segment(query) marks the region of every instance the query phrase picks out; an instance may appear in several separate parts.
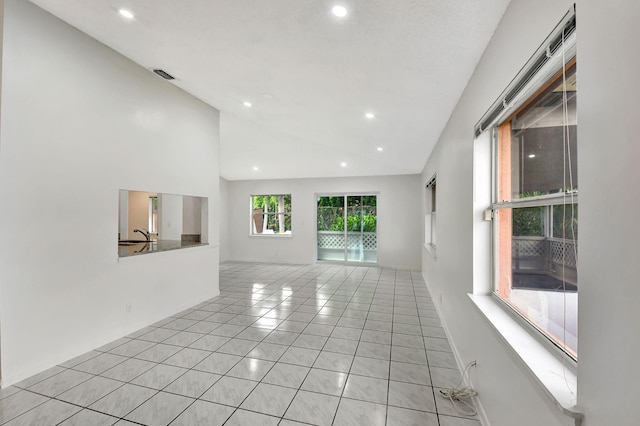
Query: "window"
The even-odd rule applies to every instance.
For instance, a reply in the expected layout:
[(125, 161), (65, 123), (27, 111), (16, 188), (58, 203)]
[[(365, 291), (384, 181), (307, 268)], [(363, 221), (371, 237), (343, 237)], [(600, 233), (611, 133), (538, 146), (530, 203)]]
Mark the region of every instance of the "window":
[(429, 181), (426, 186), (426, 204), (425, 225), (425, 246), (436, 247), (436, 187), (436, 176), (434, 175)]
[(251, 195), (251, 235), (291, 235), (291, 194), (286, 195), (283, 194), (279, 195)]
[(356, 262), (377, 263), (377, 211), (378, 195), (344, 194), (317, 195), (317, 260), (324, 261)]
[(492, 249), (494, 294), (512, 308), (568, 355), (577, 360), (577, 323), (578, 281), (577, 272), (578, 206), (577, 133), (576, 22), (574, 6), (564, 17), (505, 90), (474, 127), (476, 136), (491, 129), (492, 149), (491, 171), (492, 181), (490, 210), (484, 216), (492, 221)]
[(560, 70), (553, 77), (540, 83), (536, 92), (522, 103), (508, 118), (497, 125), (494, 132), (494, 194), (492, 207), (494, 215), (494, 276), (496, 294), (573, 358), (577, 358), (577, 304), (578, 172), (577, 168), (576, 57), (561, 65)]

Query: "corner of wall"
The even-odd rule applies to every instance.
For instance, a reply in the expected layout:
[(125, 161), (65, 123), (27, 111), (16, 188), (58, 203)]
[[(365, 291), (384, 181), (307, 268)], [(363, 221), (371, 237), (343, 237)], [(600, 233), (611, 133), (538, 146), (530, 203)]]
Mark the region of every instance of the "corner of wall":
[(220, 176), (219, 179), (219, 225), (220, 247), (220, 262), (224, 262), (230, 260), (231, 243), (229, 233), (229, 182), (224, 177)]

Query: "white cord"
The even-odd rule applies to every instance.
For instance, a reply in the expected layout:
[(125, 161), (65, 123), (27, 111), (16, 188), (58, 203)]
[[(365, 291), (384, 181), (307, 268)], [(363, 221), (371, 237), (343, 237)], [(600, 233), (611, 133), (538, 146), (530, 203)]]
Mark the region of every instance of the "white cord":
[[(569, 126), (568, 97), (567, 92), (567, 80), (566, 76), (567, 66), (565, 54), (565, 47), (564, 30), (562, 33), (562, 58), (563, 64), (562, 77), (563, 85), (562, 96), (563, 118), (563, 182), (564, 188), (562, 214), (562, 239), (566, 241), (566, 215), (567, 197), (566, 172), (568, 167), (570, 198), (570, 239), (573, 243), (573, 258), (577, 266), (578, 261), (576, 235), (574, 221), (576, 217), (574, 196), (575, 190), (573, 179), (573, 171), (571, 159), (571, 152)], [(568, 352), (566, 323), (567, 319), (567, 304), (566, 281), (565, 273), (566, 269), (566, 252), (563, 248), (562, 255), (563, 311), (563, 348)], [(563, 355), (563, 375), (565, 383), (571, 395), (575, 398), (575, 394), (567, 379), (567, 369), (566, 367), (567, 357)]]
[(478, 395), (477, 392), (470, 386), (463, 386), (465, 375), (468, 377), (468, 371), (471, 367), (476, 365), (476, 361), (472, 361), (465, 367), (459, 384), (453, 388), (439, 391), (442, 397), (449, 400), (454, 408), (455, 408), (466, 416), (474, 416), (477, 414), (477, 410), (473, 402), (468, 400)]

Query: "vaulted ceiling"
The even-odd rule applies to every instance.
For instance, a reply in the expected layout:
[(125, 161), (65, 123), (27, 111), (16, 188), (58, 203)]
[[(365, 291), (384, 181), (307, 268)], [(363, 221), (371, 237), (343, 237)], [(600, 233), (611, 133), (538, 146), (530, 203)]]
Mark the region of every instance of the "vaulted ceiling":
[[(221, 175), (229, 180), (250, 179), (384, 175), (420, 173), (510, 0), (102, 0), (30, 0), (36, 4), (150, 70), (158, 67), (176, 77), (170, 82), (221, 111)], [(347, 15), (341, 18), (331, 12), (336, 4), (345, 7)], [(132, 19), (120, 15), (120, 8), (132, 12)]]

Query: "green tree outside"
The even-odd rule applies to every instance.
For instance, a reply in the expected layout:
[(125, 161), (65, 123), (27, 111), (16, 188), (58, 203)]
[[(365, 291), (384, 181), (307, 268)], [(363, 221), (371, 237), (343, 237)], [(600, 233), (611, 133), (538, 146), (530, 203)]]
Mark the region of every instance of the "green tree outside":
[[(377, 226), (377, 217), (376, 213), (377, 203), (377, 196), (347, 196), (347, 232), (376, 232)], [(345, 228), (344, 217), (344, 196), (328, 197), (320, 197), (318, 201), (318, 216), (317, 229), (320, 231), (330, 231), (343, 232)]]

